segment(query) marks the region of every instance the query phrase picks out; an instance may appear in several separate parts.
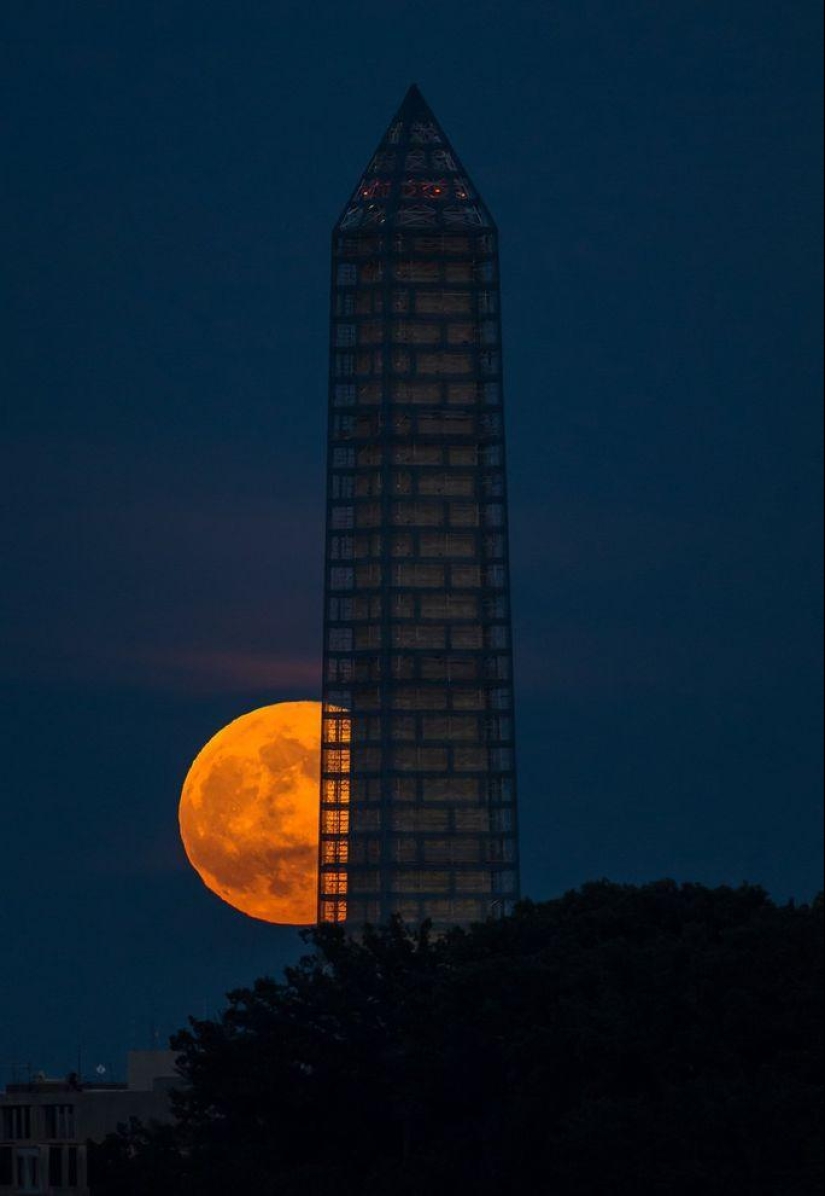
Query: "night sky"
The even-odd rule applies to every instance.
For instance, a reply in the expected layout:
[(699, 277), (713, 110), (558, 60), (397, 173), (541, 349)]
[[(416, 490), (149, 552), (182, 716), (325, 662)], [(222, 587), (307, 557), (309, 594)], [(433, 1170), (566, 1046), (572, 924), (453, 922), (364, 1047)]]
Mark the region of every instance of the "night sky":
[(197, 3), (141, 0), (29, 0), (2, 5), (2, 456), (3, 790), (0, 829), (0, 1066), (19, 1061), (55, 1072), (104, 1064), (121, 1072), (126, 1048), (160, 1043), (192, 1013), (216, 1012), (226, 989), (279, 970), (300, 948), (295, 932), (248, 920), (209, 894), (186, 862), (176, 831), (179, 789), (194, 754), (225, 722), (268, 701), (319, 696), (330, 229), (410, 82), (417, 81), (500, 224), (524, 892), (541, 900), (593, 878), (763, 883), (777, 899), (809, 899), (820, 885), (820, 767), (821, 5), (815, 0), (571, 0)]

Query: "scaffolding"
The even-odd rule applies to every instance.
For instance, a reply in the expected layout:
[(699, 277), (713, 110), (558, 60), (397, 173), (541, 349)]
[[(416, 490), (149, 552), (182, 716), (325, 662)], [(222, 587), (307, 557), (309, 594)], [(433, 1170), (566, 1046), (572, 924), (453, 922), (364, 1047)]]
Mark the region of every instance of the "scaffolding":
[(333, 231), (325, 591), (319, 904), (319, 920), (357, 926), (399, 914), (413, 924), (429, 918), (439, 928), (504, 914), (519, 893), (511, 633), (497, 239), (495, 224), (418, 89), (412, 87)]

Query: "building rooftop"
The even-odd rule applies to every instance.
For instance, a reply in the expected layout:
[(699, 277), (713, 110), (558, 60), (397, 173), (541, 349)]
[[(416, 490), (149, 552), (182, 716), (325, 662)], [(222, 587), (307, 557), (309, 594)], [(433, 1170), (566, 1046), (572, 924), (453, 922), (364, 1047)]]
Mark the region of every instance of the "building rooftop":
[(82, 1078), (73, 1073), (65, 1077), (50, 1077), (37, 1072), (24, 1082), (12, 1081), (6, 1085), (4, 1092), (0, 1092), (0, 1101), (4, 1096), (39, 1095), (80, 1092), (84, 1093), (125, 1091), (140, 1092), (152, 1091), (167, 1087), (173, 1082), (181, 1083), (175, 1067), (176, 1053), (168, 1050), (150, 1050), (146, 1051), (129, 1051), (127, 1059), (127, 1081), (105, 1081), (96, 1076)]

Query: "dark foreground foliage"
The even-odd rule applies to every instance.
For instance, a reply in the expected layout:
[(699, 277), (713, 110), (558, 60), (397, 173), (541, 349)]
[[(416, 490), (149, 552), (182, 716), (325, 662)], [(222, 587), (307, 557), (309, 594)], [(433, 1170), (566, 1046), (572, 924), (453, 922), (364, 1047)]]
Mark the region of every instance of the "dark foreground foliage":
[(173, 1039), (187, 1087), (176, 1097), (177, 1123), (170, 1128), (126, 1128), (92, 1153), (95, 1196), (427, 1196), (448, 1191), (484, 1196), (529, 1193), (580, 1196), (807, 1196), (822, 1189), (822, 905), (777, 908), (759, 888), (715, 889), (664, 882), (641, 887), (595, 883), (546, 904), (523, 903), (512, 917), (437, 940), (395, 924), (354, 942), (328, 926), (306, 934), (315, 950), (284, 976), (232, 993), (220, 1021), (195, 1021)]

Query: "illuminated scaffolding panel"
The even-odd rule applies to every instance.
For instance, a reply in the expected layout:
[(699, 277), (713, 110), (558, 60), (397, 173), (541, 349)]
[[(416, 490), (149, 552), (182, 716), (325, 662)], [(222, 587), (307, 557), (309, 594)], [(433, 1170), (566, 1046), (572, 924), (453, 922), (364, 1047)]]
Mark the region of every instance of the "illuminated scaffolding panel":
[(333, 232), (325, 597), (319, 920), (359, 925), (399, 914), (412, 923), (429, 918), (439, 927), (497, 916), (510, 909), (519, 892), (511, 635), (497, 244), (495, 224), (418, 89), (411, 88)]

